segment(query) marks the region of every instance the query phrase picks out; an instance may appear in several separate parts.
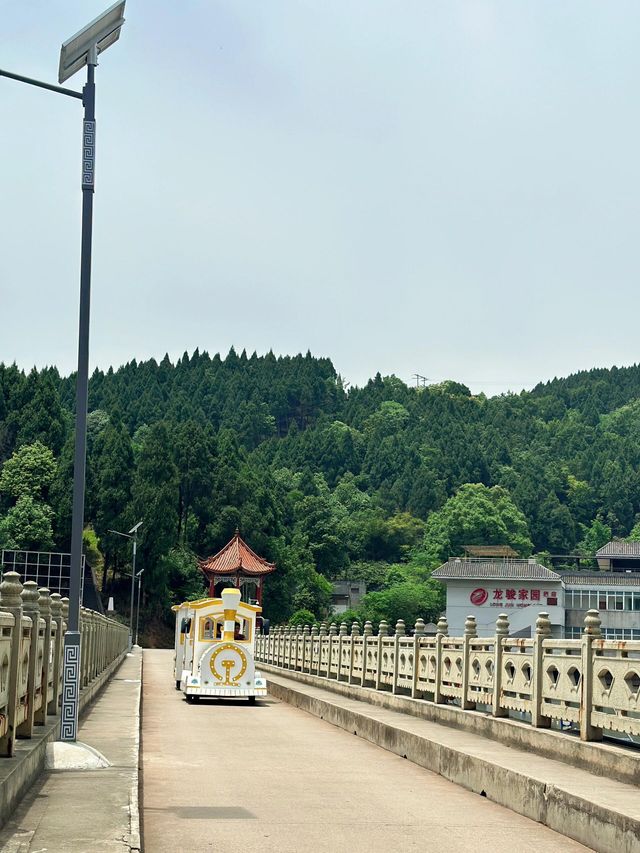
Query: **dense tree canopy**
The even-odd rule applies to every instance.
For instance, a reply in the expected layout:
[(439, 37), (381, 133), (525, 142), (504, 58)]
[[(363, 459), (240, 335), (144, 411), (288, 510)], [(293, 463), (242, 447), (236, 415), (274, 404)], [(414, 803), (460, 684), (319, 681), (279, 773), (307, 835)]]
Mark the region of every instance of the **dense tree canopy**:
[[(130, 564), (130, 545), (108, 531), (128, 529), (142, 519), (139, 559), (144, 567), (146, 617), (165, 613), (170, 602), (203, 589), (195, 558), (213, 553), (228, 540), (237, 526), (254, 549), (279, 566), (266, 585), (266, 607), (275, 622), (289, 617), (295, 610), (323, 618), (328, 612), (332, 579), (365, 579), (370, 590), (358, 614), (368, 618), (435, 618), (442, 603), (441, 587), (429, 579), (430, 569), (466, 544), (509, 544), (524, 556), (538, 552), (590, 554), (610, 537), (640, 537), (640, 367), (598, 369), (542, 384), (529, 392), (486, 398), (453, 381), (415, 389), (396, 378), (377, 375), (363, 387), (347, 391), (329, 359), (237, 353), (233, 348), (225, 358), (196, 350), (172, 364), (168, 357), (93, 373), (89, 395), (86, 521), (95, 531), (104, 560), (103, 593), (116, 595)], [(14, 366), (0, 365), (0, 546), (69, 549), (73, 453), (74, 377), (61, 377), (54, 368), (24, 373)]]

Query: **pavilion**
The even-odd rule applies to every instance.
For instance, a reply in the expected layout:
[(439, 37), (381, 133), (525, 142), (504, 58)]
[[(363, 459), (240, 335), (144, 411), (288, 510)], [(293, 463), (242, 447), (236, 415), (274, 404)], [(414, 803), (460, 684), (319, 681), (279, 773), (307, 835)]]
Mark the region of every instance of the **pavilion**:
[(242, 600), (251, 603), (255, 602), (262, 603), (262, 590), (264, 578), (275, 570), (276, 566), (256, 554), (241, 538), (237, 528), (234, 536), (218, 553), (199, 562), (199, 566), (205, 575), (209, 583), (209, 597), (219, 597), (221, 590), (229, 586), (235, 586), (241, 590)]

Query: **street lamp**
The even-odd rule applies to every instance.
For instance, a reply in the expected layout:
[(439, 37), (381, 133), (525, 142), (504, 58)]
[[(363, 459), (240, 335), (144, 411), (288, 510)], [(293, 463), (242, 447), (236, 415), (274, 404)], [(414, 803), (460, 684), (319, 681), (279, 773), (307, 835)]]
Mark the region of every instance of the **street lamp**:
[(107, 531), (120, 536), (132, 540), (133, 546), (131, 584), (130, 618), (129, 637), (129, 646), (131, 647), (132, 643), (133, 633), (134, 594), (136, 573), (135, 570), (137, 546), (137, 532), (144, 522), (140, 520), (128, 533), (124, 533), (114, 530)]
[(136, 617), (135, 640), (135, 645), (138, 646), (138, 635), (139, 621), (141, 598), (141, 577), (144, 572), (144, 568), (138, 572), (137, 576), (138, 580), (137, 603)]
[(82, 222), (78, 364), (76, 387), (76, 416), (71, 551), (68, 628), (64, 640), (64, 656), (61, 719), (61, 741), (76, 741), (80, 679), (80, 633), (79, 629), (85, 482), (87, 409), (92, 223), (95, 164), (95, 95), (94, 70), (98, 63), (98, 56), (119, 38), (124, 19), (125, 0), (120, 0), (61, 46), (58, 82), (62, 83), (83, 67), (87, 65), (87, 81), (81, 93), (1, 70), (0, 75), (81, 100), (84, 108), (82, 162)]

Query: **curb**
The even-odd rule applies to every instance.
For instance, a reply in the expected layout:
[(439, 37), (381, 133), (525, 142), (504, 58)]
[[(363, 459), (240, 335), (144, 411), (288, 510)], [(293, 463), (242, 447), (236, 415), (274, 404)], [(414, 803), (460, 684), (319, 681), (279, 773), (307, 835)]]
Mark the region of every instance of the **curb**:
[[(301, 685), (283, 683), (269, 679), (268, 688), (271, 695), (406, 759), (488, 799), (540, 823), (601, 853), (640, 853), (640, 820), (622, 813), (605, 802), (596, 802), (598, 778), (594, 776), (591, 790), (577, 793), (500, 763), (489, 754), (476, 755), (445, 743), (436, 741), (366, 713), (367, 703), (362, 702), (362, 711), (340, 705), (340, 697), (325, 698), (305, 692)], [(637, 796), (637, 787), (628, 785), (629, 790)], [(287, 674), (278, 674), (283, 681), (288, 681)]]
[(139, 780), (141, 733), (142, 684), (143, 670), (143, 654), (140, 650), (140, 663), (138, 693), (135, 712), (138, 724), (136, 728), (135, 747), (137, 758), (130, 789), (129, 798), (130, 831), (129, 836), (129, 847), (132, 853), (141, 853), (142, 847), (139, 800), (140, 790), (140, 778)]

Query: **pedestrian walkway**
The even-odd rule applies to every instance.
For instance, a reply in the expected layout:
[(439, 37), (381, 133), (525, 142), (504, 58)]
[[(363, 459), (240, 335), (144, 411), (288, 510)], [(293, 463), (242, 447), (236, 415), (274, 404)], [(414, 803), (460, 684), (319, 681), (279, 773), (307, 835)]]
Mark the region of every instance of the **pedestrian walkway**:
[(0, 832), (0, 850), (4, 853), (103, 853), (127, 853), (140, 849), (137, 807), (138, 789), (139, 723), (141, 668), (142, 659), (140, 652), (127, 656), (112, 679), (81, 721), (77, 740), (91, 745), (105, 756), (112, 766), (98, 770), (45, 772), (23, 801), (13, 817)]
[(466, 790), (429, 771), (272, 697), (251, 707), (247, 702), (216, 701), (187, 704), (173, 682), (171, 651), (144, 651), (142, 767), (143, 793), (143, 829), (146, 853), (174, 853), (219, 850), (225, 853), (325, 853), (378, 853), (438, 850), (447, 853), (494, 853), (495, 849), (519, 853), (547, 850), (557, 853), (574, 853), (588, 849), (537, 823)]

